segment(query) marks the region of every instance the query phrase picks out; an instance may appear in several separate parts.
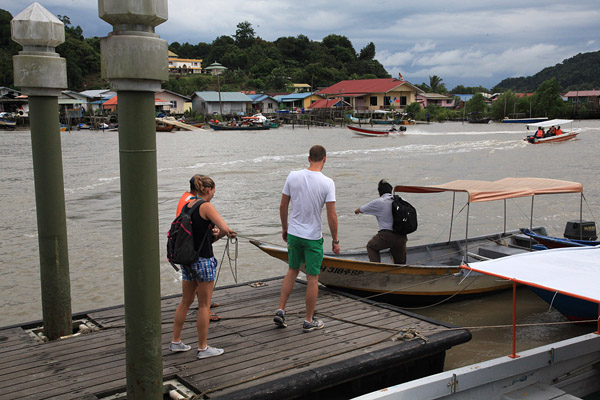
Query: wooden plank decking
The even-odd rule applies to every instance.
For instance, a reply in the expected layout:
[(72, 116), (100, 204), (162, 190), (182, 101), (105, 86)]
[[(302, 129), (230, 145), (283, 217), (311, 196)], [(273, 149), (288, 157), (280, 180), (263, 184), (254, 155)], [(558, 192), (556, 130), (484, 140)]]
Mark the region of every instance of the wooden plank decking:
[[(317, 316), (325, 322), (325, 329), (304, 334), (301, 327), (304, 316), (304, 284), (298, 281), (288, 304), (288, 328), (277, 328), (271, 321), (278, 302), (281, 281), (280, 277), (258, 287), (243, 284), (216, 290), (212, 300), (220, 304), (215, 310), (222, 320), (210, 323), (209, 344), (226, 349), (223, 356), (197, 361), (194, 351), (173, 354), (168, 351), (174, 313), (180, 297), (162, 299), (163, 376), (165, 381), (173, 377), (204, 398), (278, 398), (307, 396), (313, 392), (371, 375), (378, 375), (382, 384), (389, 385), (389, 380), (383, 381), (383, 376), (391, 376), (396, 383), (441, 370), (445, 349), (470, 340), (470, 333), (465, 330), (451, 330), (440, 324), (402, 312), (392, 307), (379, 306), (359, 301), (321, 287), (317, 307)], [(82, 399), (98, 399), (125, 389), (125, 369), (124, 307), (113, 308), (85, 313), (87, 317), (100, 325), (103, 330), (49, 343), (37, 343), (20, 327), (0, 328), (0, 399)], [(183, 341), (195, 348), (196, 344), (195, 310), (190, 310), (182, 335)], [(404, 340), (397, 335), (408, 328), (414, 329), (426, 339)], [(423, 365), (415, 367), (419, 360), (427, 360), (436, 371), (429, 370)], [(362, 390), (354, 383), (354, 395)], [(377, 389), (372, 386), (364, 390)]]

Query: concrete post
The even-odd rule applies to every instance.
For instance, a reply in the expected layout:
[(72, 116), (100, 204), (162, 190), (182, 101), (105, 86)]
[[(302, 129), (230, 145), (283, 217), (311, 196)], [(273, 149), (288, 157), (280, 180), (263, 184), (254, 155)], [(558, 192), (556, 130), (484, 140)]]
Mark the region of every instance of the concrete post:
[(23, 93), (29, 96), (30, 118), (39, 246), (43, 320), (45, 334), (51, 341), (72, 333), (72, 326), (69, 269), (64, 189), (59, 121), (58, 98), (62, 89), (67, 88), (66, 60), (55, 53), (54, 48), (65, 41), (64, 24), (39, 4), (34, 3), (11, 20), (12, 39), (23, 46), (23, 51), (13, 57), (14, 75), (15, 86), (20, 87)]
[(167, 0), (98, 0), (99, 17), (113, 26), (113, 31), (101, 41), (102, 59), (102, 76), (110, 82), (111, 88), (118, 93), (119, 139), (125, 300), (127, 399), (163, 399), (162, 376), (161, 319), (159, 260), (158, 213), (155, 106), (155, 92), (161, 90), (160, 82), (168, 80), (168, 55), (167, 42), (159, 38), (154, 32), (154, 27), (167, 20)]

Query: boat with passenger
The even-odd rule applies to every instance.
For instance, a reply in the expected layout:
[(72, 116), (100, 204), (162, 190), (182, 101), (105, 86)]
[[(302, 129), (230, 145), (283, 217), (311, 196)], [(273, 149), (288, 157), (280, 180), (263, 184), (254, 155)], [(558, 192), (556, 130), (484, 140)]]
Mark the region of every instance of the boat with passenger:
[[(581, 128), (572, 128), (573, 120), (556, 119), (540, 122), (527, 124), (527, 130), (534, 129), (536, 132), (527, 136), (524, 140), (532, 144), (553, 143), (566, 141), (574, 138), (581, 132)], [(566, 125), (569, 124), (569, 128), (562, 129), (561, 126)]]
[[(324, 285), (362, 296), (372, 297), (395, 304), (430, 304), (444, 299), (453, 298), (457, 299), (469, 295), (480, 295), (510, 288), (511, 282), (475, 273), (467, 273), (459, 267), (462, 263), (499, 258), (537, 250), (533, 246), (536, 242), (519, 230), (506, 231), (506, 209), (504, 217), (504, 230), (496, 233), (472, 237), (468, 236), (469, 212), (472, 203), (496, 201), (522, 197), (532, 197), (541, 194), (580, 193), (583, 185), (576, 182), (538, 178), (506, 178), (496, 181), (458, 180), (439, 185), (427, 186), (395, 186), (394, 193), (453, 193), (451, 222), (449, 236), (447, 241), (407, 247), (407, 264), (395, 265), (388, 250), (381, 252), (382, 263), (370, 262), (366, 250), (345, 251), (338, 255), (325, 251), (319, 281)], [(453, 219), (456, 193), (466, 193), (466, 232), (464, 239), (452, 240), (452, 223)], [(287, 262), (287, 247), (253, 240), (250, 242), (273, 257)], [(545, 227), (532, 227), (532, 215), (529, 230), (542, 234), (547, 234)]]
[(406, 126), (401, 126), (397, 127), (393, 126), (390, 129), (384, 130), (371, 129), (348, 125), (347, 127), (354, 133), (360, 135), (364, 136), (379, 137), (385, 137), (391, 134), (400, 134), (406, 130)]

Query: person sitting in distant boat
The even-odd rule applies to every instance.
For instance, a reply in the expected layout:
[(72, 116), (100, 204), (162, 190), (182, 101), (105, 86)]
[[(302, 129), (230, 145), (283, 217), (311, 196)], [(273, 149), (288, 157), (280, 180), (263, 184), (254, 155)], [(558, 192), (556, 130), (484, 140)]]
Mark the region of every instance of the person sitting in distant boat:
[(544, 138), (545, 133), (542, 127), (538, 127), (538, 129), (535, 134), (535, 138)]
[(393, 121), (391, 128), (390, 127), (390, 132), (394, 132), (398, 130), (394, 122)]
[(556, 128), (553, 126), (546, 132), (545, 137), (549, 137), (557, 135), (556, 134)]
[(556, 137), (557, 136), (562, 134), (563, 133), (560, 127), (561, 126), (558, 126), (555, 132)]

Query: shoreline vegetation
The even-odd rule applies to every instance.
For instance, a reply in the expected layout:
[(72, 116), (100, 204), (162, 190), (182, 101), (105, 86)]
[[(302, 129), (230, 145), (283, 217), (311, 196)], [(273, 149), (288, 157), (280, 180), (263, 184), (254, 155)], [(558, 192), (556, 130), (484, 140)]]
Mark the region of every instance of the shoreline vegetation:
[[(312, 91), (345, 80), (388, 78), (392, 76), (376, 58), (376, 47), (373, 41), (357, 52), (348, 37), (330, 33), (320, 41), (314, 41), (303, 35), (281, 37), (272, 42), (266, 41), (257, 35), (251, 23), (244, 21), (237, 24), (235, 34), (218, 36), (210, 43), (200, 42), (196, 44), (171, 42), (168, 49), (183, 59), (201, 59), (203, 69), (215, 61), (227, 67), (220, 78), (220, 89), (218, 78), (209, 74), (171, 74), (169, 80), (163, 83), (163, 89), (188, 96), (195, 92), (219, 89), (223, 92), (254, 91), (258, 93), (269, 93), (291, 92), (291, 83), (307, 83)], [(600, 51), (577, 55), (554, 66), (546, 68), (531, 77), (506, 78), (493, 88), (458, 86), (449, 91), (438, 75), (429, 76), (429, 83), (414, 84), (423, 91), (454, 97), (454, 108), (429, 106), (423, 110), (417, 102), (407, 105), (403, 111), (418, 121), (467, 121), (474, 113), (499, 121), (511, 114), (524, 114), (531, 117), (586, 119), (600, 119), (600, 107), (597, 102), (565, 103), (560, 96), (570, 90), (589, 90), (600, 86), (600, 78), (595, 69), (600, 61)], [(74, 91), (106, 88), (109, 84), (100, 78), (100, 37), (85, 37), (82, 27), (72, 24), (69, 16), (59, 16), (65, 27), (65, 42), (57, 47), (58, 54), (67, 60), (68, 88)], [(11, 40), (10, 23), (13, 17), (8, 11), (0, 9), (0, 63), (6, 67), (0, 75), (0, 86), (13, 87), (12, 57), (20, 51), (20, 45)], [(319, 122), (334, 124), (336, 119), (318, 118)], [(474, 96), (468, 101), (461, 101), (457, 94)], [(498, 96), (493, 102), (489, 96), (496, 92)], [(299, 116), (297, 123), (305, 123), (305, 118)], [(99, 116), (87, 113), (88, 117)], [(347, 114), (353, 110), (343, 110)]]

